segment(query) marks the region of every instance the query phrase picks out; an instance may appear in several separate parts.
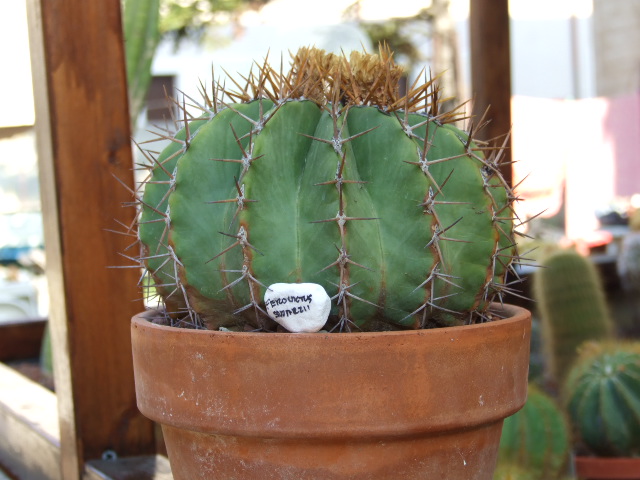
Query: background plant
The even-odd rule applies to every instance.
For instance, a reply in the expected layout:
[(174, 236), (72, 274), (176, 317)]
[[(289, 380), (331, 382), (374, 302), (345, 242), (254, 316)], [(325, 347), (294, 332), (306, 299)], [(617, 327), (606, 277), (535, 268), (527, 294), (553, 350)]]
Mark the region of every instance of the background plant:
[[(510, 474), (514, 479), (551, 480), (564, 478), (568, 467), (571, 444), (571, 438), (569, 424), (565, 413), (557, 404), (555, 399), (534, 385), (530, 385), (526, 404), (520, 411), (505, 419), (501, 438), (499, 454), (499, 471), (505, 472), (497, 478), (509, 478)], [(515, 470), (527, 472), (527, 477), (522, 473), (515, 474)], [(517, 465), (517, 469), (512, 468)]]
[(610, 316), (605, 294), (599, 274), (590, 259), (571, 249), (554, 251), (541, 262), (542, 267), (534, 273), (534, 296), (536, 300), (542, 328), (543, 345), (549, 373), (558, 385), (562, 385), (569, 369), (576, 358), (578, 347), (588, 340), (599, 340), (613, 337), (613, 322)]
[(640, 344), (636, 342), (619, 342), (592, 342), (585, 344), (575, 365), (571, 370), (563, 387), (563, 400), (581, 445), (589, 452), (601, 456), (631, 457), (640, 455)]

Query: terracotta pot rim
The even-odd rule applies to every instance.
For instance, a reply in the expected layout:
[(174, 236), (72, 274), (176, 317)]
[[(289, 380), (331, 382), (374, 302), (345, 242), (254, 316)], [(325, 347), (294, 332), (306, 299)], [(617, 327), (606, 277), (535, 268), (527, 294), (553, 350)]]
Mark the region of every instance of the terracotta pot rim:
[(268, 338), (272, 336), (297, 338), (301, 339), (308, 338), (329, 337), (334, 338), (349, 338), (351, 342), (356, 337), (377, 337), (382, 335), (389, 336), (410, 336), (418, 334), (432, 334), (439, 333), (445, 336), (453, 330), (465, 329), (471, 331), (477, 329), (485, 329), (497, 323), (519, 323), (531, 313), (525, 308), (509, 304), (492, 304), (492, 311), (505, 314), (505, 318), (498, 319), (487, 322), (468, 325), (445, 327), (429, 329), (361, 332), (301, 333), (277, 332), (270, 333), (260, 332), (240, 332), (172, 327), (165, 325), (155, 324), (150, 321), (157, 310), (150, 309), (136, 314), (132, 319), (132, 323), (140, 323), (150, 328), (171, 331), (176, 331), (199, 335), (213, 335), (225, 337), (251, 337)]
[(576, 455), (574, 460), (576, 468), (576, 473), (580, 476), (592, 480), (636, 480), (640, 479), (640, 457), (604, 457), (581, 455)]
[(530, 313), (523, 308), (508, 306), (505, 310), (511, 317), (481, 324), (440, 329), (342, 334), (270, 334), (183, 329), (152, 324), (139, 315), (132, 319), (132, 340), (138, 407), (144, 415), (158, 422), (208, 433), (276, 438), (331, 438), (341, 434), (365, 439), (399, 435), (409, 437), (418, 434), (470, 428), (499, 421), (519, 410), (525, 402), (530, 333)]

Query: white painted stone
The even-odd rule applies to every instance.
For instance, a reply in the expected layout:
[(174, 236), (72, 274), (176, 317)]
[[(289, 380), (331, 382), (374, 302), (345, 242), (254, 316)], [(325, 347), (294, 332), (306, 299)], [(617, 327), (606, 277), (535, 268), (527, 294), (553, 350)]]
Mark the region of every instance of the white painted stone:
[(321, 285), (312, 283), (277, 283), (269, 286), (264, 297), (265, 304), (268, 315), (287, 330), (294, 333), (315, 332), (321, 330), (327, 320), (331, 307), (331, 301), (325, 290)]

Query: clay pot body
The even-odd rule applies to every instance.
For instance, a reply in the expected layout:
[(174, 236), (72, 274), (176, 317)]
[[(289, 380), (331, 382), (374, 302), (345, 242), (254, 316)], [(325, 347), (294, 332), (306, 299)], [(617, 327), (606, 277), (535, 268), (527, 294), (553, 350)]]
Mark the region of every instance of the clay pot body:
[(610, 458), (602, 457), (588, 457), (576, 456), (575, 461), (576, 473), (580, 479), (589, 480), (640, 480), (640, 458), (618, 458), (614, 457)]
[(138, 406), (144, 415), (161, 424), (175, 480), (216, 479), (298, 479), (395, 479), (491, 480), (495, 466), (503, 419), (521, 409), (526, 399), (530, 333), (530, 312), (517, 307), (507, 306), (508, 319), (462, 327), (396, 332), (328, 334), (270, 334), (187, 330), (153, 325), (140, 314), (132, 319), (133, 356)]

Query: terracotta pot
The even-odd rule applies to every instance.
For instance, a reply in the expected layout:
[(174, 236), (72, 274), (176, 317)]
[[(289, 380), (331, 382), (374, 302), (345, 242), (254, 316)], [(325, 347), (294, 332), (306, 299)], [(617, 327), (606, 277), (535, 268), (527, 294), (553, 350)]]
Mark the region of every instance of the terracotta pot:
[(187, 330), (153, 325), (141, 314), (132, 319), (133, 356), (138, 406), (142, 413), (162, 425), (174, 479), (296, 479), (404, 479), (490, 480), (494, 471), (503, 419), (521, 409), (526, 399), (530, 333), (530, 312), (517, 307), (507, 306), (508, 319), (473, 326), (399, 332), (332, 334), (269, 334)]
[(575, 466), (578, 477), (585, 480), (640, 480), (640, 458), (625, 458), (589, 457), (575, 456)]

